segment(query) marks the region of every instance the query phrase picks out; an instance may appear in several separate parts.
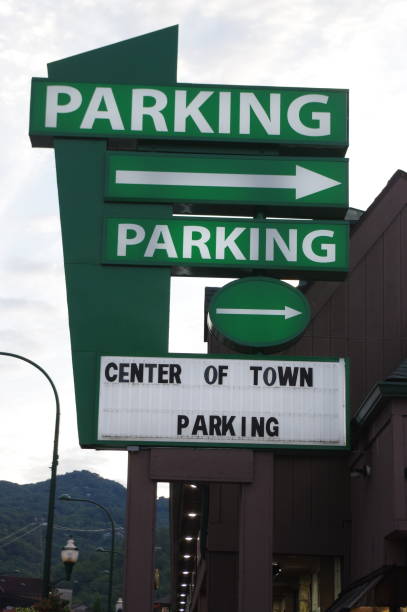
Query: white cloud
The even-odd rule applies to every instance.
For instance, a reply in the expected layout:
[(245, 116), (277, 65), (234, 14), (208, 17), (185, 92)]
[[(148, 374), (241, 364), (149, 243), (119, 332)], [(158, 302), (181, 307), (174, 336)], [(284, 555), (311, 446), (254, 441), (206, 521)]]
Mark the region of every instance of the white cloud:
[[(78, 449), (74, 401), (53, 150), (32, 149), (27, 135), (31, 77), (47, 75), (46, 63), (178, 23), (180, 24), (179, 71), (180, 81), (288, 86), (350, 88), (350, 205), (365, 209), (397, 168), (406, 168), (407, 125), (405, 119), (407, 96), (404, 80), (407, 39), (404, 32), (407, 12), (404, 0), (291, 0), (256, 0), (208, 0), (204, 3), (193, 0), (132, 0), (37, 0), (3, 0), (0, 4), (2, 31), (0, 35), (1, 84), (0, 89), (0, 124), (2, 139), (0, 218), (0, 348), (34, 358), (54, 376), (62, 399), (63, 425), (61, 429), (61, 469), (86, 468), (125, 481), (125, 453), (105, 453)], [(10, 458), (0, 471), (0, 478), (23, 482), (48, 478), (53, 426), (53, 407), (49, 389), (27, 365), (5, 363), (6, 359), (0, 361), (1, 390), (0, 409), (4, 425), (0, 434), (1, 455)], [(173, 283), (171, 343), (173, 350), (203, 351), (203, 286), (225, 282), (176, 279)]]

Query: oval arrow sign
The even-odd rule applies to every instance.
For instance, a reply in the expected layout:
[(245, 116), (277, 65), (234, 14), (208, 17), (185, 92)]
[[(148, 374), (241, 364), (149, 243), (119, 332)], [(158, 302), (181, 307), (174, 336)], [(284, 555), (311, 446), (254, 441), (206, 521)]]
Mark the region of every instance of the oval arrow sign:
[(208, 314), (208, 326), (213, 335), (224, 343), (241, 352), (272, 351), (277, 351), (293, 343), (302, 335), (310, 320), (310, 309), (307, 301), (301, 292), (289, 284), (275, 279), (263, 277), (249, 277), (232, 282), (226, 285), (215, 294), (210, 304)]

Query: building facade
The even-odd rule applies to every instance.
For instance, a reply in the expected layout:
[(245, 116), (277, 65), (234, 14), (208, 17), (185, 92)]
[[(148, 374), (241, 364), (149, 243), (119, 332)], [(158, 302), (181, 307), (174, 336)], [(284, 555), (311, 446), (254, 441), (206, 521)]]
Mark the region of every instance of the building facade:
[[(317, 357), (348, 357), (350, 365), (350, 401), (351, 447), (349, 451), (312, 451), (282, 452), (239, 450), (183, 450), (185, 465), (200, 463), (200, 470), (186, 469), (184, 480), (173, 484), (174, 609), (198, 612), (269, 612), (306, 612), (351, 610), (362, 606), (400, 608), (407, 605), (407, 181), (407, 173), (397, 171), (367, 211), (351, 224), (350, 269), (345, 281), (303, 283), (302, 289), (311, 306), (312, 320), (301, 340), (279, 355)], [(208, 335), (208, 348), (210, 353), (227, 354), (233, 352)], [(183, 582), (182, 571), (190, 573), (191, 582)], [(195, 523), (186, 516), (195, 508)], [(217, 477), (215, 464), (222, 466)]]

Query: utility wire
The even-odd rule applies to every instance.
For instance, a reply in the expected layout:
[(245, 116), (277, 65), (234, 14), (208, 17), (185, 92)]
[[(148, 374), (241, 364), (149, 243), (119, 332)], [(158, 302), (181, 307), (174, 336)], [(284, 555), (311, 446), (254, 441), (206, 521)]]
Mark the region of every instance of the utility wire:
[(8, 534), (2, 538), (0, 538), (0, 544), (8, 539), (13, 537), (20, 532), (25, 530), (29, 528), (34, 525), (38, 525), (39, 523), (34, 521), (27, 524), (13, 532), (9, 534)]
[(44, 523), (39, 523), (32, 528), (32, 529), (20, 534), (13, 539), (6, 542), (0, 542), (0, 548), (2, 548), (6, 546), (19, 540), (32, 533), (44, 525)]
[[(111, 530), (110, 528), (90, 529), (85, 529), (74, 527), (69, 527), (65, 526), (55, 525), (54, 528), (56, 529), (63, 530), (71, 532), (73, 531), (84, 532), (94, 532), (92, 533), (101, 532), (110, 532)], [(124, 527), (119, 526), (115, 526), (115, 530), (118, 531), (123, 531)]]

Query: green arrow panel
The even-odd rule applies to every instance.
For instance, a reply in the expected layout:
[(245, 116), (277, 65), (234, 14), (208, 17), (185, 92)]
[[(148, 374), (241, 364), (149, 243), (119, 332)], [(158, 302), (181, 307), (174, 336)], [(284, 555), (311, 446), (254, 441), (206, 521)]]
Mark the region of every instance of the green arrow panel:
[(229, 213), (237, 209), (251, 215), (257, 207), (268, 213), (289, 215), (293, 210), (300, 211), (301, 216), (313, 216), (333, 218), (343, 218), (348, 204), (348, 165), (346, 159), (330, 159), (242, 156), (139, 154), (128, 154), (110, 153), (107, 160), (107, 176), (106, 199), (110, 201), (166, 202), (174, 203), (177, 212), (204, 211), (214, 214)]

